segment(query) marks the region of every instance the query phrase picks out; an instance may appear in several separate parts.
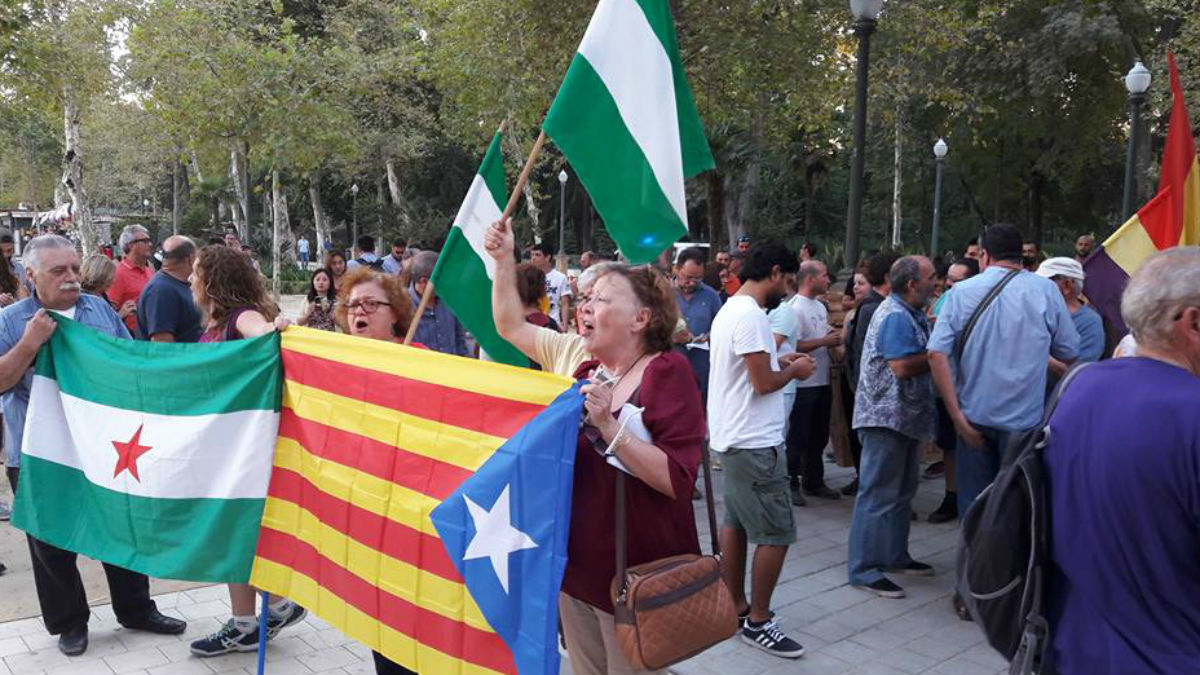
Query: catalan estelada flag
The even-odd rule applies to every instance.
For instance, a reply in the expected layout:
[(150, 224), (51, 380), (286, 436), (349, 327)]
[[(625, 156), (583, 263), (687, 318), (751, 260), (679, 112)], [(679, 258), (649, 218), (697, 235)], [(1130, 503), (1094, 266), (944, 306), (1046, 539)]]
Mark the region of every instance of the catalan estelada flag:
[(557, 596), (565, 566), (573, 467), (582, 398), (569, 379), (532, 370), (472, 360), (390, 343), (291, 327), (281, 336), (284, 380), (279, 436), (251, 581), (258, 588), (291, 598), (356, 640), (409, 669), (428, 674), (488, 673), (556, 674), (560, 663), (556, 640)]
[(1089, 299), (1122, 336), (1127, 330), (1120, 314), (1121, 297), (1128, 280), (1148, 258), (1159, 251), (1181, 245), (1194, 245), (1200, 242), (1200, 169), (1183, 93), (1173, 54), (1168, 55), (1173, 105), (1162, 162), (1159, 190), (1155, 197), (1143, 207), (1108, 239), (1085, 263), (1086, 280), (1085, 291)]

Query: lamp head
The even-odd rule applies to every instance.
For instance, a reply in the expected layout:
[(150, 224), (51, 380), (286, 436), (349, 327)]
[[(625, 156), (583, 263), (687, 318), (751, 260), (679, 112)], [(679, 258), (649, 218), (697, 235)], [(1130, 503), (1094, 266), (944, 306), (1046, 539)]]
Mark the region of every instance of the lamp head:
[(558, 180), (560, 184), (565, 185), (568, 180), (568, 175), (565, 169), (559, 172), (558, 176)]
[(1148, 89), (1151, 83), (1152, 77), (1150, 72), (1139, 59), (1134, 65), (1125, 77), (1125, 84), (1128, 92), (1132, 95), (1137, 95), (1144, 94)]
[(883, 4), (883, 0), (850, 0), (850, 7), (852, 12), (856, 19), (873, 21), (877, 19), (881, 11)]
[(945, 158), (948, 152), (948, 146), (944, 140), (944, 139), (939, 138), (937, 142), (934, 144), (933, 151), (936, 158), (941, 159)]

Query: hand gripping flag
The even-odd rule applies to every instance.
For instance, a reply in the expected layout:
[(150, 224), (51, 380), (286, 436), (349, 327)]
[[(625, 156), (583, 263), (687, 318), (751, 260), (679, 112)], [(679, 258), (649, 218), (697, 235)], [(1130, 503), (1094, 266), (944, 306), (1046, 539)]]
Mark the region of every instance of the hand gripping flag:
[(249, 578), (269, 478), (279, 416), (281, 377), (278, 334), (212, 345), (167, 344), (117, 339), (68, 319), (55, 317), (58, 326), (36, 361), (22, 444), (21, 473), (13, 524), (48, 544), (156, 577), (198, 581), (245, 583)]
[(475, 361), (394, 344), (293, 327), (283, 334), (284, 393), (279, 438), (252, 580), (261, 589), (291, 597), (343, 632), (401, 665), (421, 673), (516, 673), (535, 675), (558, 673), (559, 658), (556, 646), (557, 595), (565, 565), (574, 456), (582, 399), (569, 379), (535, 371)]
[(439, 298), (445, 302), (491, 358), (498, 362), (521, 366), (528, 365), (528, 358), (498, 334), (491, 309), (492, 280), (494, 275), (494, 262), (484, 249), (484, 234), (490, 225), (501, 218), (507, 197), (501, 145), (502, 133), (496, 132), (458, 213), (431, 277)]
[(1086, 274), (1085, 291), (1088, 298), (1106, 318), (1112, 328), (1123, 336), (1127, 331), (1120, 310), (1121, 298), (1128, 280), (1148, 258), (1159, 251), (1181, 245), (1195, 245), (1200, 243), (1200, 169), (1183, 93), (1173, 55), (1168, 55), (1173, 105), (1163, 157), (1159, 190), (1155, 197), (1143, 207), (1108, 239), (1084, 264)]
[(633, 263), (647, 263), (687, 232), (685, 179), (715, 166), (678, 53), (675, 31), (667, 0), (599, 0), (598, 6), (543, 125), (578, 174), (621, 252)]

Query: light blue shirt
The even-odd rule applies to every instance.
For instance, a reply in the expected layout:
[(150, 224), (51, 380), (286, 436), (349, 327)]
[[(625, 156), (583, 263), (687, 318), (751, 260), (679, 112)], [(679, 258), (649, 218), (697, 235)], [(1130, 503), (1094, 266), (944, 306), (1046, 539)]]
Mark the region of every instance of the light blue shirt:
[(928, 349), (948, 355), (957, 368), (956, 391), (962, 411), (972, 423), (1008, 431), (1024, 430), (1036, 426), (1042, 416), (1049, 355), (1063, 361), (1074, 361), (1079, 354), (1079, 337), (1060, 292), (1052, 281), (1022, 270), (980, 316), (960, 358), (954, 356), (954, 345), (974, 310), (989, 292), (1009, 271), (994, 265), (974, 277), (956, 284), (953, 293), (948, 293), (928, 343)]
[(1085, 305), (1070, 315), (1080, 338), (1078, 357), (1078, 362), (1092, 362), (1099, 361), (1104, 352), (1105, 342), (1105, 333), (1101, 317), (1095, 310)]
[(352, 270), (362, 265), (364, 262), (369, 264), (379, 260), (379, 257), (372, 252), (363, 252), (359, 258), (352, 259), (347, 261), (347, 271)]
[(402, 272), (402, 262), (389, 253), (389, 254), (382, 258), (382, 267), (384, 272), (389, 274), (398, 275)]
[[(773, 335), (782, 335), (784, 339), (777, 349), (780, 356), (795, 352), (795, 347), (800, 326), (799, 318), (791, 302), (785, 301), (768, 313), (768, 317)], [(794, 378), (789, 380), (782, 390), (786, 396), (794, 395), (797, 388), (797, 383)]]
[[(21, 444), (34, 372), (32, 366), (13, 387), (0, 395), (8, 444), (7, 466), (16, 467), (20, 466)], [(125, 339), (131, 339), (129, 332), (117, 313), (103, 299), (82, 293), (76, 304), (75, 320), (110, 335)], [(17, 302), (0, 312), (0, 354), (7, 354), (20, 340), (28, 322), (42, 306), (36, 298), (30, 297)]]

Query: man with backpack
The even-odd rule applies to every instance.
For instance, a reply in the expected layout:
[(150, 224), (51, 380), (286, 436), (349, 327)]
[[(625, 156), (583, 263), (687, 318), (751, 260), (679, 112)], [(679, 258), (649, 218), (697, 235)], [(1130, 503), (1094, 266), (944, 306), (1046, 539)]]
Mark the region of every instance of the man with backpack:
[(934, 437), (936, 414), (926, 348), (930, 328), (924, 309), (932, 294), (936, 269), (925, 256), (907, 256), (897, 261), (890, 269), (891, 292), (874, 313), (864, 343), (859, 384), (856, 392), (853, 425), (862, 442), (860, 479), (848, 544), (849, 582), (854, 586), (887, 598), (904, 598), (904, 590), (884, 575), (884, 571), (923, 576), (934, 574), (931, 565), (914, 561), (907, 551), (913, 501), (919, 481), (920, 442)]
[(957, 433), (956, 466), (959, 514), (964, 513), (982, 490), (994, 480), (1010, 436), (1035, 427), (1042, 417), (1049, 357), (1069, 364), (1077, 358), (1079, 337), (1060, 292), (1052, 281), (1022, 269), (1022, 236), (1015, 226), (998, 224), (986, 229), (981, 242), (981, 274), (957, 284), (943, 305), (928, 344), (930, 371)]
[(1095, 675), (1137, 673), (1200, 673), (1200, 415), (1200, 264), (1200, 248), (1178, 247), (1154, 255), (1132, 278), (1122, 297), (1121, 314), (1138, 343), (1138, 356), (1093, 364), (1068, 382), (1050, 419), (1050, 433), (1043, 460), (1049, 516), (1049, 557), (1046, 605), (1050, 642), (1043, 663), (1061, 675)]
[(366, 266), (377, 271), (383, 271), (384, 263), (375, 253), (375, 238), (369, 235), (363, 235), (358, 238), (356, 242), (355, 251), (356, 257), (347, 262), (347, 272), (361, 266)]

